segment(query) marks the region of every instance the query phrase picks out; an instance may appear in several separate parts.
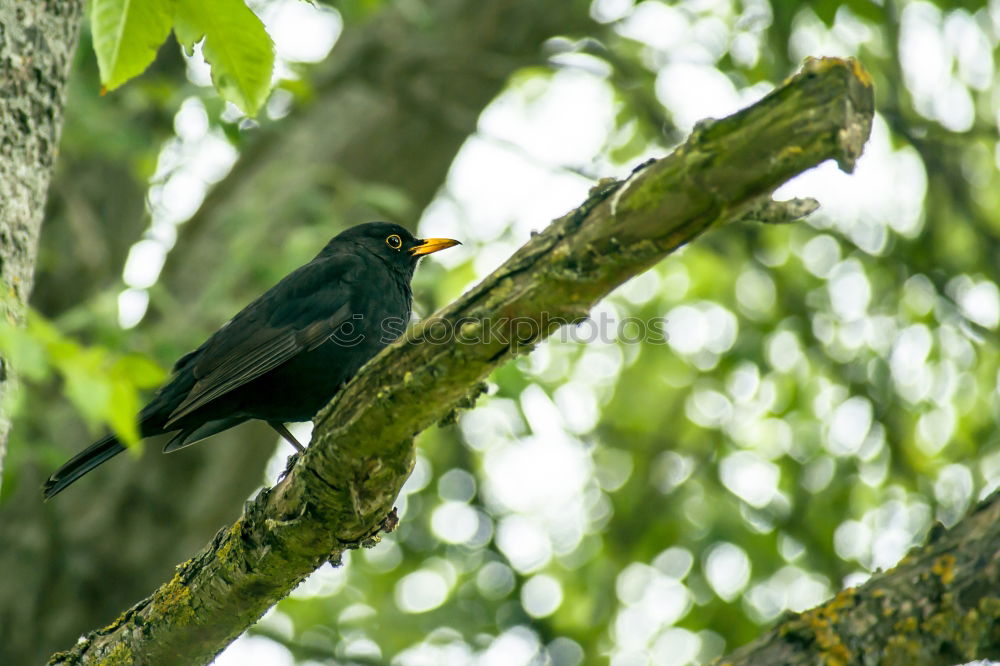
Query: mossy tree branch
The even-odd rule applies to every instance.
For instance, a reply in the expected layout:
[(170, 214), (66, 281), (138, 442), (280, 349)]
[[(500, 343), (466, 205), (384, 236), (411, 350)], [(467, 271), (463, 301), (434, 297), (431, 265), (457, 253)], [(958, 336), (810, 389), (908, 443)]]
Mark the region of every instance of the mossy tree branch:
[(670, 156), (644, 165), (624, 181), (601, 181), (583, 204), (534, 237), (493, 274), (454, 303), (419, 324), (370, 362), (317, 418), (313, 441), (307, 452), (278, 484), (257, 494), (234, 525), (221, 531), (203, 551), (177, 568), (175, 577), (106, 628), (93, 632), (69, 651), (55, 655), (52, 663), (155, 664), (205, 664), (320, 565), (371, 540), (394, 521), (393, 504), (414, 462), (414, 435), (468, 403), (493, 369), (531, 348), (564, 323), (582, 320), (598, 299), (711, 227), (739, 219), (768, 200), (772, 191), (792, 176), (831, 158), (850, 171), (869, 135), (873, 114), (873, 94), (868, 76), (854, 60), (809, 60), (801, 72), (755, 105), (722, 120), (705, 122)]
[(758, 664), (786, 664), (790, 666), (821, 664), (840, 666), (878, 664), (886, 666), (935, 665), (945, 666), (983, 659), (1000, 660), (1000, 491), (992, 495), (949, 531), (937, 523), (923, 546), (916, 547), (891, 570), (875, 574), (863, 587), (846, 589), (824, 604), (784, 620), (767, 633), (716, 663), (731, 666)]

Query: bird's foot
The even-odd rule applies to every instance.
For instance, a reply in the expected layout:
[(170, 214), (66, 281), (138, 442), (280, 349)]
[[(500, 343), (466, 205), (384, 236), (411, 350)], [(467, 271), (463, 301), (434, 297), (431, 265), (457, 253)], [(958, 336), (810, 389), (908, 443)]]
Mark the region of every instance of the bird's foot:
[(284, 469), (279, 476), (279, 481), (285, 478), (290, 473), (297, 463), (301, 456), (300, 452), (295, 452), (288, 457), (286, 461), (286, 465)]

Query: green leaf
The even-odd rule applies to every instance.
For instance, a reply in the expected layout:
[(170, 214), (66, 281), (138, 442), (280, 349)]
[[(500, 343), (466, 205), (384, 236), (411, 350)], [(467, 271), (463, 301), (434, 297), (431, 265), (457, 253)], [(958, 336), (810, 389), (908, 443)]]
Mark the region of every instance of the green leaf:
[(103, 350), (76, 347), (71, 354), (68, 345), (64, 353), (60, 353), (59, 358), (53, 358), (53, 363), (57, 366), (65, 381), (65, 393), (90, 426), (94, 428), (107, 421), (112, 395), (112, 389), (110, 383), (101, 371)]
[(29, 310), (26, 329), (22, 329), (9, 325), (0, 327), (0, 353), (11, 361), (15, 369), (27, 378), (39, 381), (46, 378), (54, 370), (63, 378), (65, 395), (92, 429), (107, 424), (130, 449), (141, 442), (137, 416), (142, 402), (138, 389), (158, 386), (166, 376), (166, 372), (154, 362), (137, 354), (118, 355), (102, 346), (84, 346), (66, 336), (52, 323), (36, 312)]
[(142, 73), (154, 59), (157, 51), (170, 32), (176, 0), (92, 0), (90, 16), (93, 44), (99, 66), (101, 82), (105, 90), (113, 90), (126, 81)]
[(119, 373), (131, 384), (139, 388), (149, 388), (159, 386), (166, 378), (167, 374), (160, 366), (151, 360), (140, 355), (130, 354), (115, 360), (114, 372)]
[(273, 43), (257, 16), (240, 0), (178, 0), (174, 29), (178, 41), (189, 50), (204, 37), (203, 54), (211, 69), (213, 82), (220, 95), (240, 108), (244, 113), (253, 116), (263, 104), (270, 90), (274, 61)]
[(23, 329), (11, 324), (0, 325), (0, 348), (5, 362), (10, 363), (17, 373), (31, 380), (40, 381), (47, 377), (49, 372), (45, 346)]
[(127, 381), (115, 377), (111, 383), (110, 399), (106, 416), (108, 422), (120, 440), (127, 446), (132, 447), (140, 442), (140, 436), (137, 416), (141, 407), (140, 398), (134, 386)]

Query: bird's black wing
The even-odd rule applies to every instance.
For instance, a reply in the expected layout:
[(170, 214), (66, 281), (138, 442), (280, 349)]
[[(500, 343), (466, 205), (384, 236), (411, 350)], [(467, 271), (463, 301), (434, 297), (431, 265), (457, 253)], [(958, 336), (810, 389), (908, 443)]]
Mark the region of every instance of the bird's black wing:
[(184, 399), (171, 413), (165, 426), (166, 431), (179, 420), (215, 399), (255, 379), (306, 351), (311, 351), (330, 338), (343, 323), (351, 319), (351, 295), (363, 267), (359, 258), (348, 254), (338, 254), (317, 259), (295, 271), (243, 310), (208, 340), (198, 351), (198, 356), (189, 360), (196, 381)]

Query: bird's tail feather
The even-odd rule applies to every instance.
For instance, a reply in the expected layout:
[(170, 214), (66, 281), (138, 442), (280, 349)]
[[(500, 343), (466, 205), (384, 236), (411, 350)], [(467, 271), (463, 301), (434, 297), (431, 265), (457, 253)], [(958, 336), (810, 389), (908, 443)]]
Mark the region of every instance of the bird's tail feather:
[(114, 435), (109, 435), (97, 441), (68, 461), (51, 475), (46, 481), (43, 487), (43, 494), (45, 499), (50, 499), (81, 477), (124, 450), (125, 448)]

